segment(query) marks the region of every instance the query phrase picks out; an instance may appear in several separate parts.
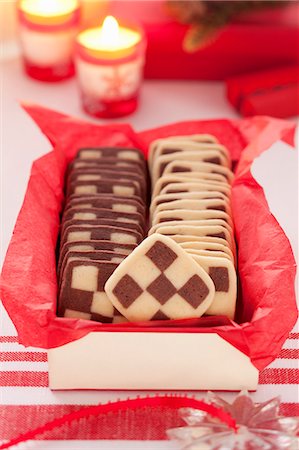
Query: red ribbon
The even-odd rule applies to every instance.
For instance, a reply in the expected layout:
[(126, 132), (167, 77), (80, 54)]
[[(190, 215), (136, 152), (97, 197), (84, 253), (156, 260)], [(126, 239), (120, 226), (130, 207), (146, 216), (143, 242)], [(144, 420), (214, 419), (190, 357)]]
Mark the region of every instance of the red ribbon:
[(237, 425), (234, 419), (225, 411), (203, 401), (192, 398), (175, 396), (157, 396), (153, 397), (139, 398), (133, 399), (121, 400), (111, 403), (84, 407), (79, 410), (55, 419), (37, 428), (20, 435), (1, 445), (0, 450), (8, 449), (10, 447), (26, 441), (35, 439), (38, 436), (58, 428), (68, 423), (68, 425), (77, 420), (92, 416), (96, 416), (99, 414), (123, 411), (128, 410), (137, 410), (143, 407), (166, 407), (174, 409), (187, 408), (192, 408), (204, 411), (223, 422), (230, 428), (236, 431)]

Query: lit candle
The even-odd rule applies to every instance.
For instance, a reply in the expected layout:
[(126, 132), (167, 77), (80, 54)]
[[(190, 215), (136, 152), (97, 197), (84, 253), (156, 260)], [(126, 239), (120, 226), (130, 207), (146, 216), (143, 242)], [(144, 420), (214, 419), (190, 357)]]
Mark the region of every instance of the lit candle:
[(101, 27), (88, 29), (80, 33), (77, 38), (76, 53), (76, 69), (80, 85), (83, 105), (86, 112), (97, 117), (117, 117), (129, 114), (135, 110), (137, 106), (139, 89), (141, 84), (146, 44), (144, 35), (140, 29), (135, 27), (120, 26), (115, 18), (111, 16), (107, 16)]
[(21, 44), (23, 49), (25, 68), (26, 72), (34, 78), (45, 81), (57, 81), (68, 77), (74, 75), (74, 68), (72, 56), (75, 39), (78, 32), (79, 22), (79, 4), (78, 0), (20, 0), (18, 6)]

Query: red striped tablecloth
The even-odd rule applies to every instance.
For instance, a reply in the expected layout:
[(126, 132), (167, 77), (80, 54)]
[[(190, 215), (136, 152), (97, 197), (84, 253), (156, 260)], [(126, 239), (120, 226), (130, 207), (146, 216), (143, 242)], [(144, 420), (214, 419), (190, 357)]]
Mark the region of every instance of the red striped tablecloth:
[[(142, 392), (87, 391), (68, 391), (52, 392), (48, 387), (47, 355), (44, 350), (32, 348), (26, 348), (18, 344), (17, 338), (14, 328), (3, 307), (1, 305), (0, 368), (0, 441), (12, 438), (20, 433), (43, 424), (53, 419), (77, 410), (84, 405), (92, 405), (146, 394)], [(281, 397), (281, 413), (286, 416), (299, 415), (298, 383), (299, 339), (298, 325), (289, 336), (276, 360), (260, 374), (258, 390), (251, 394), (255, 402), (262, 402), (277, 396)], [(154, 425), (149, 418), (146, 433), (135, 431), (133, 425), (122, 427), (119, 423), (113, 425), (99, 427), (87, 422), (79, 427), (64, 428), (63, 434), (53, 435), (60, 439), (117, 439), (162, 439), (166, 437), (163, 423), (157, 426), (156, 417)], [(236, 393), (220, 393), (226, 400), (232, 400)], [(205, 392), (196, 392), (195, 397), (201, 399), (205, 399)], [(136, 419), (131, 415), (132, 422)]]

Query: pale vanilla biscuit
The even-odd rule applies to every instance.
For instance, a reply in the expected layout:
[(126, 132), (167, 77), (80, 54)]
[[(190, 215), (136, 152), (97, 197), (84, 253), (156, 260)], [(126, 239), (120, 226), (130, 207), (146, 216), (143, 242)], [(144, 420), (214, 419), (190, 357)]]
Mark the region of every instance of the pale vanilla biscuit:
[(209, 173), (215, 175), (219, 175), (225, 178), (226, 182), (232, 183), (234, 179), (234, 175), (232, 171), (226, 167), (216, 164), (201, 162), (173, 160), (165, 167), (164, 174), (165, 175), (173, 173), (180, 174), (187, 176), (187, 173), (191, 178), (194, 172), (197, 173)]
[(185, 249), (186, 252), (192, 256), (203, 256), (214, 257), (225, 258), (232, 262), (233, 262), (233, 259), (232, 259), (224, 252), (219, 251), (218, 253), (217, 251), (201, 250)]
[(171, 140), (176, 140), (186, 142), (195, 141), (193, 142), (215, 143), (219, 143), (218, 139), (214, 136), (209, 134), (192, 134), (194, 135), (189, 135), (171, 136), (164, 138), (158, 139), (152, 142), (149, 147), (148, 158), (148, 162), (151, 167), (152, 163), (152, 162), (155, 156), (156, 149), (159, 144), (166, 141)]
[(203, 172), (200, 174), (193, 172), (194, 176), (191, 177), (187, 175), (181, 174), (174, 174), (164, 175), (160, 177), (152, 188), (152, 198), (155, 198), (164, 188), (170, 184), (175, 183), (197, 183), (197, 182), (201, 183), (210, 182), (223, 183), (228, 184), (225, 178), (220, 176), (220, 177), (214, 177), (208, 172), (205, 173)]
[(200, 317), (212, 303), (215, 293), (214, 283), (204, 270), (184, 250), (171, 239), (156, 234), (145, 239), (115, 270), (105, 285), (105, 291), (108, 297), (119, 312), (131, 322), (153, 320), (180, 319), (186, 318)]
[(186, 243), (192, 243), (196, 242), (201, 243), (211, 243), (220, 244), (225, 246), (230, 249), (230, 246), (228, 242), (223, 238), (207, 236), (197, 236), (185, 234), (183, 235), (177, 234), (171, 235), (172, 239), (179, 244)]
[(217, 210), (225, 212), (231, 216), (231, 210), (230, 205), (227, 201), (220, 199), (208, 199), (204, 200), (202, 199), (196, 200), (191, 200), (185, 199), (183, 200), (176, 200), (166, 203), (159, 204), (156, 208), (155, 214), (161, 211), (182, 209), (187, 210), (185, 209), (204, 210)]
[(233, 253), (229, 247), (218, 242), (200, 241), (190, 241), (186, 242), (182, 242), (178, 244), (187, 251), (202, 251), (200, 250), (206, 251), (221, 252), (226, 254), (230, 259), (234, 261), (235, 259)]
[(230, 164), (230, 156), (228, 150), (223, 146), (219, 144), (211, 143), (197, 143), (189, 141), (169, 140), (164, 142), (157, 145), (155, 152), (155, 156), (154, 160), (158, 159), (160, 156), (169, 155), (173, 155), (173, 160), (178, 153), (187, 152), (197, 152), (199, 153), (208, 150), (219, 152)]
[(205, 162), (217, 164), (230, 168), (231, 166), (230, 161), (225, 158), (219, 151), (215, 150), (203, 150), (199, 152), (183, 152), (172, 154), (167, 155), (163, 155), (159, 157), (154, 160), (151, 172), (151, 179), (153, 184), (162, 176), (167, 165), (168, 164), (173, 161), (175, 156), (176, 160)]
[(236, 271), (233, 263), (227, 259), (214, 256), (213, 257), (193, 255), (194, 260), (198, 263), (200, 267), (204, 269), (213, 281), (215, 288), (215, 294), (213, 302), (206, 312), (206, 314), (213, 315), (223, 315), (233, 320), (235, 314), (237, 291), (237, 282)]
[(226, 213), (222, 211), (216, 210), (196, 210), (180, 209), (175, 210), (167, 210), (158, 212), (153, 215), (153, 219), (151, 225), (155, 225), (159, 223), (166, 223), (170, 221), (177, 220), (200, 220), (217, 219), (221, 219), (225, 221), (233, 228), (233, 223), (231, 217)]
[(156, 232), (157, 233), (167, 236), (178, 235), (201, 236), (212, 237), (216, 237), (221, 238), (227, 241), (229, 246), (232, 250), (235, 253), (231, 236), (229, 232), (226, 228), (221, 225), (217, 225), (213, 226), (214, 225), (204, 226), (185, 225), (167, 226), (166, 225), (159, 228)]
[(194, 220), (172, 221), (165, 223), (155, 224), (157, 225), (152, 226), (148, 232), (148, 235), (151, 235), (158, 231), (161, 228), (166, 226), (167, 225), (168, 227), (172, 226), (176, 227), (177, 226), (190, 226), (194, 227), (207, 226), (217, 226), (219, 225), (225, 228), (229, 233), (231, 237), (232, 240), (233, 238), (233, 231), (231, 227), (224, 220), (220, 219), (210, 219), (206, 220)]
[(229, 198), (231, 195), (231, 187), (225, 183), (213, 182), (205, 180), (201, 182), (186, 182), (184, 181), (175, 183), (171, 183), (166, 186), (161, 190), (160, 195), (171, 193), (197, 192), (200, 192), (204, 190), (207, 191), (221, 192)]
[[(216, 198), (226, 200), (228, 201), (228, 197), (224, 194), (213, 190), (209, 191), (203, 191), (199, 191), (179, 193), (165, 194), (159, 195), (152, 199), (150, 206), (150, 217), (152, 218), (153, 214), (155, 213), (155, 209), (161, 204), (179, 200), (196, 200), (211, 199)], [(194, 212), (200, 212), (195, 210)], [(185, 210), (188, 212), (188, 209)]]

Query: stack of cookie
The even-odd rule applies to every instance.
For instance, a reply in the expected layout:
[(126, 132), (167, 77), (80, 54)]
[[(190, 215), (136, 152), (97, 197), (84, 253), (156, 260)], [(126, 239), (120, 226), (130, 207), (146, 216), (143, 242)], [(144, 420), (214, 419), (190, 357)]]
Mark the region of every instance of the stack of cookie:
[(138, 149), (118, 148), (82, 148), (78, 153), (74, 161), (69, 165), (66, 184), (66, 202), (61, 225), (61, 236), (58, 266), (59, 299), (58, 306), (58, 314), (65, 317), (89, 319), (105, 323), (115, 323), (125, 320), (113, 306), (104, 291), (104, 285), (119, 264), (132, 252), (145, 236), (147, 181), (147, 170), (143, 154)]
[(157, 233), (171, 237), (175, 241), (206, 271), (214, 283), (215, 289), (214, 299), (206, 314), (223, 315), (233, 319), (235, 313), (236, 293), (235, 245), (230, 197), (233, 174), (230, 169), (231, 163), (228, 151), (213, 135), (193, 135), (191, 136), (178, 136), (165, 139), (160, 139), (152, 143), (149, 154), (149, 167), (152, 184), (152, 196), (150, 208), (150, 226), (149, 235)]

